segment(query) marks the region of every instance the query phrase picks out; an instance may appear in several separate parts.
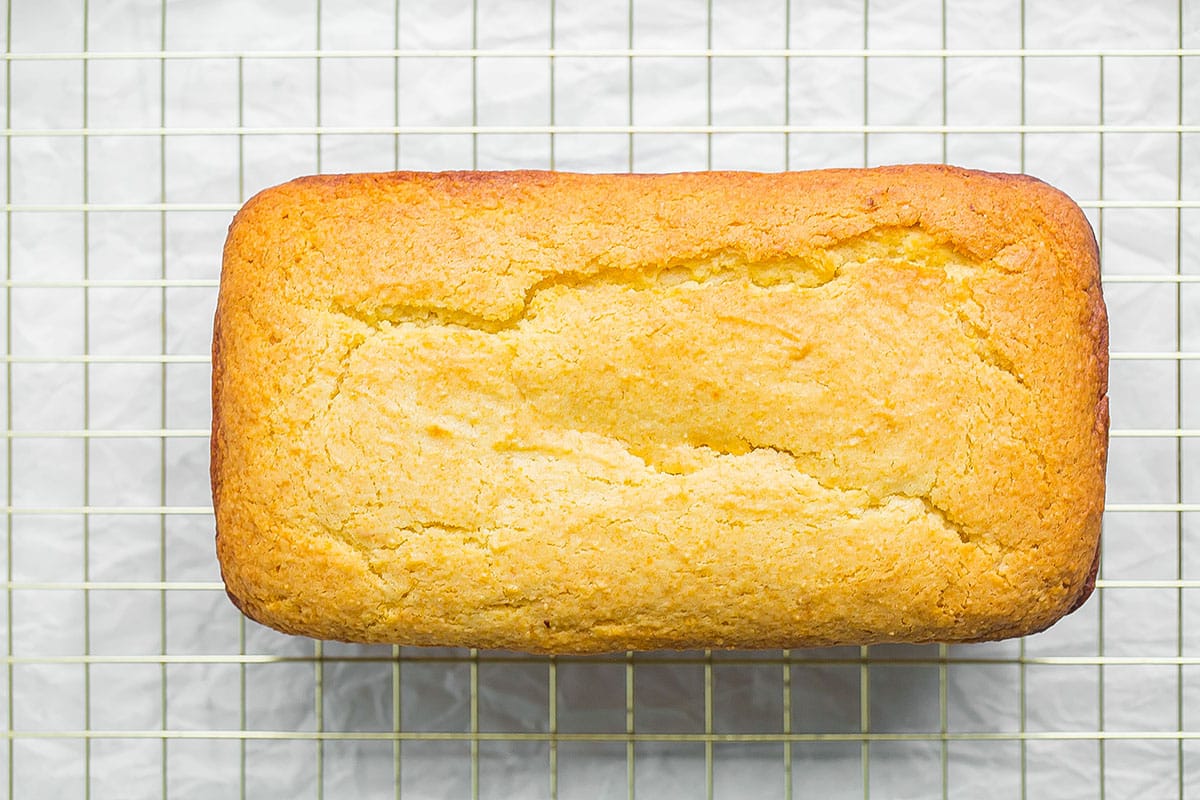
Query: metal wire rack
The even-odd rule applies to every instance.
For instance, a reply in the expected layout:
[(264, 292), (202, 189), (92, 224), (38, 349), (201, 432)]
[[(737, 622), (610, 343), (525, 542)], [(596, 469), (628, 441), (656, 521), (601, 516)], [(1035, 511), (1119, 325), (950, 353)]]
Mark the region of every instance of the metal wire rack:
[[(4, 190), (3, 549), (5, 581), (0, 782), (10, 797), (443, 797), (759, 796), (764, 797), (1200, 797), (1200, 524), (1200, 5), (1192, 0), (1149, 2), (694, 0), (331, 0), (186, 3), (161, 0), (8, 0), (3, 19)], [(224, 599), (213, 555), (207, 476), (209, 334), (224, 230), (232, 213), (253, 191), (300, 174), (323, 171), (522, 167), (612, 171), (729, 168), (772, 170), (938, 160), (1039, 175), (1073, 194), (1087, 211), (1101, 243), (1112, 326), (1112, 446), (1103, 571), (1093, 600), (1045, 635), (980, 646), (883, 647), (752, 653), (658, 653), (546, 660), (499, 652), (358, 647), (286, 638), (244, 621)]]

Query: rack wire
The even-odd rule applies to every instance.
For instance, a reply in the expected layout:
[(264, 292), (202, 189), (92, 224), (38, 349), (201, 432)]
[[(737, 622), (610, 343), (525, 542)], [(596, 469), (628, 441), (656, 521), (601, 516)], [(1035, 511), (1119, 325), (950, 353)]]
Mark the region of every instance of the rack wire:
[[(1200, 639), (1191, 629), (1200, 604), (1200, 402), (1200, 104), (1200, 6), (1191, 0), (1141, 4), (942, 0), (811, 2), (807, 0), (522, 0), (171, 4), (163, 0), (8, 0), (4, 13), (3, 551), (5, 582), (0, 782), (10, 797), (217, 796), (724, 797), (1182, 797), (1200, 794)], [(839, 648), (811, 651), (661, 653), (546, 659), (491, 651), (357, 647), (282, 637), (246, 621), (226, 602), (215, 564), (207, 483), (209, 333), (224, 229), (233, 211), (254, 191), (304, 172), (519, 167), (615, 171), (732, 168), (772, 170), (921, 160), (1036, 173), (1067, 189), (1087, 211), (1100, 241), (1113, 331), (1112, 444), (1103, 569), (1092, 601), (1047, 633), (1021, 641), (972, 646)]]

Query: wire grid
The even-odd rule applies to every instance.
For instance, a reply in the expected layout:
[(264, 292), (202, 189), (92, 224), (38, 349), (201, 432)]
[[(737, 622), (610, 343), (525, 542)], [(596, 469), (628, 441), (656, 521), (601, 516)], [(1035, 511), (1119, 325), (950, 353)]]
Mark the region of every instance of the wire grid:
[[(1100, 797), (1200, 795), (1196, 637), (1187, 629), (1200, 596), (1200, 548), (1184, 544), (1197, 533), (1200, 358), (1200, 111), (1200, 10), (1195, 3), (858, 2), (576, 0), (255, 4), (9, 0), (5, 15), (4, 553), (6, 574), (3, 781), (10, 796), (453, 796)], [(224, 599), (213, 556), (207, 482), (209, 332), (225, 224), (248, 194), (301, 173), (356, 170), (530, 167), (599, 171), (852, 166), (905, 161), (944, 161), (1044, 176), (1081, 200), (1102, 244), (1113, 334), (1113, 433), (1104, 563), (1096, 595), (1082, 610), (1037, 638), (975, 646), (883, 647), (751, 653), (662, 653), (547, 659), (491, 651), (360, 647), (287, 638), (244, 621)]]

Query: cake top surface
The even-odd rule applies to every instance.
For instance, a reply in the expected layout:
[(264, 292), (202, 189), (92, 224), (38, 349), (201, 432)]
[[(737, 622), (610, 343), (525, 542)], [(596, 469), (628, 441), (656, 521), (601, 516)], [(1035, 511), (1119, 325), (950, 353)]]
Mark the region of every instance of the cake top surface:
[(1036, 180), (935, 166), (784, 174), (706, 173), (654, 176), (594, 176), (557, 173), (400, 173), (304, 178), (259, 194), (237, 215), (227, 243), (214, 348), (214, 486), (223, 569), (232, 595), (250, 614), (289, 630), (353, 640), (449, 644), (468, 631), (478, 645), (572, 653), (646, 646), (775, 646), (862, 641), (985, 638), (1044, 627), (1084, 593), (1098, 537), (1107, 431), (1107, 336), (1094, 240), (1081, 211), (1062, 194)]

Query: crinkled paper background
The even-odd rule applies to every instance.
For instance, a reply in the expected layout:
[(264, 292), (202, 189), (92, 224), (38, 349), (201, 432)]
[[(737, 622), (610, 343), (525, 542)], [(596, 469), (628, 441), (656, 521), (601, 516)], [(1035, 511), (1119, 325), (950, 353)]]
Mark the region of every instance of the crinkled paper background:
[[(14, 797), (665, 797), (857, 797), (1072, 798), (1200, 795), (1200, 315), (1200, 5), (1194, 0), (1141, 2), (709, 0), (442, 0), (168, 1), (10, 0), (4, 17), (4, 251), (6, 262), (3, 476), (6, 658), (0, 680), (7, 739), (0, 743), (0, 784)], [(656, 654), (551, 661), (500, 653), (352, 647), (284, 637), (242, 620), (219, 587), (208, 493), (209, 339), (224, 230), (241, 201), (267, 185), (315, 171), (535, 167), (594, 171), (801, 168), (937, 160), (1042, 176), (1084, 203), (1102, 244), (1112, 331), (1112, 445), (1102, 587), (1084, 608), (1042, 636), (996, 644), (728, 654)]]

